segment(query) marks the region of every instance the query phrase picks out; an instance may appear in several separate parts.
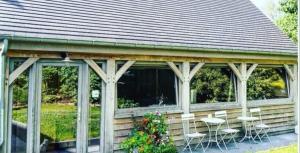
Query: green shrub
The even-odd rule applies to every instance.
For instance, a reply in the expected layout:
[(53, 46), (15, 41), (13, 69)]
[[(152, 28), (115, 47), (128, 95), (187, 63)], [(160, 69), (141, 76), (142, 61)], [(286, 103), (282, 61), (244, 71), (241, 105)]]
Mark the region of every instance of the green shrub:
[(144, 115), (143, 119), (139, 122), (138, 122), (134, 120), (134, 127), (132, 130), (130, 137), (125, 140), (121, 143), (121, 148), (125, 150), (126, 152), (131, 153), (136, 150), (140, 153), (175, 153), (177, 152), (176, 147), (170, 137), (166, 135), (167, 131), (167, 124), (165, 123), (165, 119), (164, 115), (163, 115), (158, 112), (156, 113), (148, 113)]
[(118, 98), (117, 102), (118, 100), (118, 108), (122, 109), (125, 108), (130, 108), (137, 107), (140, 105), (138, 103), (133, 101), (134, 100), (129, 100), (122, 98)]

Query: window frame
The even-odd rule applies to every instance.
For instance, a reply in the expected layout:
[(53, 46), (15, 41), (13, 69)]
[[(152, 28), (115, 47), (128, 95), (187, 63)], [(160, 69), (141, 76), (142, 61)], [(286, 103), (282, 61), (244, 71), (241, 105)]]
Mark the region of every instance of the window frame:
[[(288, 97), (284, 98), (276, 98), (266, 99), (252, 100), (248, 100), (247, 98), (247, 106), (250, 107), (266, 106), (271, 105), (277, 105), (290, 104), (294, 104), (293, 99), (290, 92), (291, 84), (290, 78), (285, 69), (283, 65), (277, 65), (279, 64), (274, 65), (266, 64), (262, 64), (260, 65), (259, 65), (255, 68), (281, 68), (285, 70), (285, 80), (287, 91)], [(248, 90), (248, 85), (247, 88)]]

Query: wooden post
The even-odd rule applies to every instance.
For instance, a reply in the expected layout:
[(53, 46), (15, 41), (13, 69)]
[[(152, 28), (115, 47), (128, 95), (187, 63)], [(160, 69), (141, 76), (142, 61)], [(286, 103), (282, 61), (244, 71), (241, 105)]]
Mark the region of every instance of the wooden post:
[[(105, 115), (106, 105), (106, 85), (107, 81), (106, 79), (106, 83), (102, 78), (101, 89), (101, 115), (100, 132), (100, 153), (104, 153), (105, 149), (105, 145), (104, 144), (106, 139), (105, 138), (105, 132), (106, 134), (105, 127), (105, 122), (106, 118), (105, 120), (106, 114)], [(105, 63), (103, 63), (102, 67), (103, 71), (105, 71), (106, 73), (107, 64)], [(106, 75), (105, 73), (105, 77), (107, 78)]]
[(182, 108), (184, 113), (187, 114), (190, 112), (190, 81), (189, 77), (190, 69), (190, 63), (188, 62), (183, 62), (182, 69), (182, 74), (183, 78), (182, 81)]
[(39, 112), (38, 110), (39, 104), (38, 106), (37, 93), (39, 88), (37, 89), (38, 80), (39, 75), (38, 74), (39, 68), (38, 70), (37, 65), (36, 63), (30, 68), (29, 75), (29, 82), (28, 101), (28, 113), (27, 111), (28, 116), (27, 125), (27, 147), (26, 152), (29, 153), (38, 153), (40, 148), (36, 147), (36, 144), (40, 144), (41, 143), (37, 142), (39, 139), (39, 133), (37, 128), (39, 128), (37, 124), (38, 117), (37, 119), (37, 117)]
[[(13, 109), (13, 86), (9, 84), (7, 85), (8, 87), (8, 111), (7, 113), (8, 115), (7, 119), (8, 117), (7, 132), (8, 135), (7, 140), (7, 152), (12, 152), (11, 143), (12, 127), (12, 117), (13, 111), (12, 113)], [(8, 62), (9, 68), (8, 67), (9, 71), (9, 72), (13, 71), (14, 67), (13, 61), (9, 61), (11, 62)], [(9, 80), (8, 81), (9, 83)]]
[(113, 153), (114, 131), (114, 125), (113, 123), (114, 119), (115, 99), (115, 83), (116, 83), (115, 79), (116, 69), (115, 60), (113, 59), (109, 59), (108, 58), (106, 67), (107, 75), (107, 80), (105, 96), (104, 114), (104, 129), (101, 130), (104, 131), (104, 135), (101, 135), (101, 138), (105, 139), (100, 142), (103, 142), (101, 147), (104, 153)]
[(293, 73), (294, 79), (290, 78), (290, 93), (291, 93), (290, 97), (292, 97), (292, 100), (295, 104), (295, 121), (296, 125), (298, 125), (299, 109), (298, 110), (299, 105), (298, 96), (299, 91), (298, 88), (298, 73), (297, 64), (294, 64), (293, 67)]
[(80, 76), (78, 82), (80, 83), (78, 83), (80, 91), (77, 93), (81, 94), (78, 98), (82, 99), (80, 101), (79, 99), (77, 100), (81, 102), (80, 103), (78, 106), (79, 111), (79, 133), (78, 131), (79, 136), (77, 136), (77, 151), (80, 153), (84, 153), (88, 152), (88, 133), (89, 113), (89, 68), (88, 64), (84, 63), (82, 67), (80, 66), (81, 70), (80, 68), (79, 74)]
[(238, 97), (238, 102), (241, 104), (242, 108), (242, 116), (247, 116), (247, 67), (246, 63), (241, 63), (240, 67), (239, 68), (240, 73), (241, 75), (241, 79), (239, 80), (238, 87), (238, 91), (240, 92)]
[(235, 74), (237, 76), (238, 80), (238, 98), (237, 96), (238, 103), (240, 103), (242, 107), (242, 116), (247, 116), (247, 81), (251, 74), (255, 69), (258, 65), (259, 64), (253, 64), (247, 71), (247, 64), (245, 63), (241, 63), (238, 69), (233, 63), (228, 63), (229, 66)]
[(3, 60), (7, 61), (2, 63), (5, 65), (1, 65), (3, 70), (2, 72), (5, 74), (0, 74), (1, 75), (3, 75), (3, 80), (0, 81), (4, 81), (1, 83), (4, 83), (3, 88), (2, 90), (1, 88), (1, 97), (0, 95), (3, 105), (3, 112), (0, 112), (1, 113), (3, 113), (3, 133), (2, 138), (3, 136), (3, 141), (1, 145), (0, 146), (0, 152), (6, 153), (10, 147), (10, 142), (6, 141), (11, 139), (9, 137), (11, 136), (7, 133), (9, 132), (8, 130), (9, 126), (7, 126), (9, 121), (9, 113), (8, 115), (9, 107), (9, 102), (8, 104), (9, 99), (7, 98), (9, 95), (9, 87), (8, 83), (9, 71), (9, 59), (4, 58), (6, 59)]

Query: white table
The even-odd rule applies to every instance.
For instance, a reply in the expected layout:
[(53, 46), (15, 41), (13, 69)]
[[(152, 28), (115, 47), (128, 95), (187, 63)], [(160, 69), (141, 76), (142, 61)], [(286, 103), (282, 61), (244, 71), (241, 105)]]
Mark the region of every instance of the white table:
[[(219, 142), (217, 137), (218, 133), (218, 129), (219, 130), (221, 125), (225, 122), (225, 120), (220, 118), (201, 118), (201, 121), (205, 122), (206, 126), (207, 125), (209, 132), (209, 137), (208, 144), (205, 150), (207, 150), (210, 144), (214, 142), (215, 142), (221, 151), (223, 152), (222, 148), (220, 147)], [(216, 126), (216, 129), (214, 137), (212, 137), (212, 133), (211, 128), (212, 130), (213, 126)]]
[(258, 143), (254, 140), (254, 138), (252, 134), (252, 129), (251, 129), (254, 125), (253, 126), (253, 121), (259, 120), (257, 119), (259, 118), (255, 117), (241, 116), (243, 117), (238, 117), (237, 119), (242, 121), (246, 123), (244, 124), (245, 128), (245, 133), (244, 137), (239, 141), (242, 142), (246, 139), (246, 138), (250, 140), (252, 139), (254, 143)]

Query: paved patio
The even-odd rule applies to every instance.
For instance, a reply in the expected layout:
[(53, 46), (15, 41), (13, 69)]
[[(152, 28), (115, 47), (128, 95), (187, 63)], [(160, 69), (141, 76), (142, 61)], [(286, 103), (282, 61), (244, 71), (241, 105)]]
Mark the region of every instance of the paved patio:
[[(238, 148), (235, 148), (233, 143), (227, 145), (228, 149), (228, 151), (226, 151), (223, 145), (220, 146), (224, 149), (224, 153), (254, 153), (258, 151), (267, 150), (275, 147), (279, 147), (286, 146), (290, 144), (294, 144), (297, 143), (297, 135), (293, 133), (289, 133), (285, 134), (277, 135), (273, 136), (269, 136), (272, 142), (270, 144), (266, 139), (263, 143), (259, 143), (255, 144), (251, 141), (247, 140), (241, 143), (238, 143)], [(205, 153), (221, 153), (221, 152), (215, 144), (214, 144), (208, 148)], [(58, 151), (54, 151), (48, 153), (72, 153), (76, 152), (75, 147), (71, 149), (64, 150)], [(97, 150), (98, 150), (98, 146), (92, 146), (90, 147), (89, 148), (89, 152), (93, 152)], [(23, 143), (19, 143), (23, 141), (20, 141), (19, 139), (18, 143), (14, 143), (20, 147), (22, 148), (26, 145)], [(192, 152), (194, 153), (202, 153), (203, 151), (199, 148), (195, 151)], [(187, 151), (183, 152), (186, 153), (190, 153)], [(204, 144), (205, 148), (206, 144)]]
[[(279, 147), (286, 146), (290, 144), (294, 144), (297, 143), (297, 139), (298, 135), (293, 133), (287, 133), (289, 134), (284, 134), (272, 136), (270, 136), (270, 138), (272, 142), (271, 143), (266, 140), (264, 142), (255, 144), (254, 145), (253, 141), (249, 141), (247, 140), (241, 143), (237, 143), (238, 147), (236, 149), (233, 143), (228, 145), (227, 144), (228, 150), (227, 152), (222, 144), (221, 146), (223, 150), (224, 149), (223, 153), (254, 153), (258, 151), (261, 151), (270, 149), (275, 147)], [(214, 143), (213, 146), (211, 146), (207, 149), (205, 153), (222, 153)], [(194, 153), (202, 153), (203, 151), (199, 148), (195, 151), (192, 152)], [(186, 153), (190, 153), (187, 151), (183, 152)], [(204, 144), (204, 148), (206, 145), (207, 144)]]

